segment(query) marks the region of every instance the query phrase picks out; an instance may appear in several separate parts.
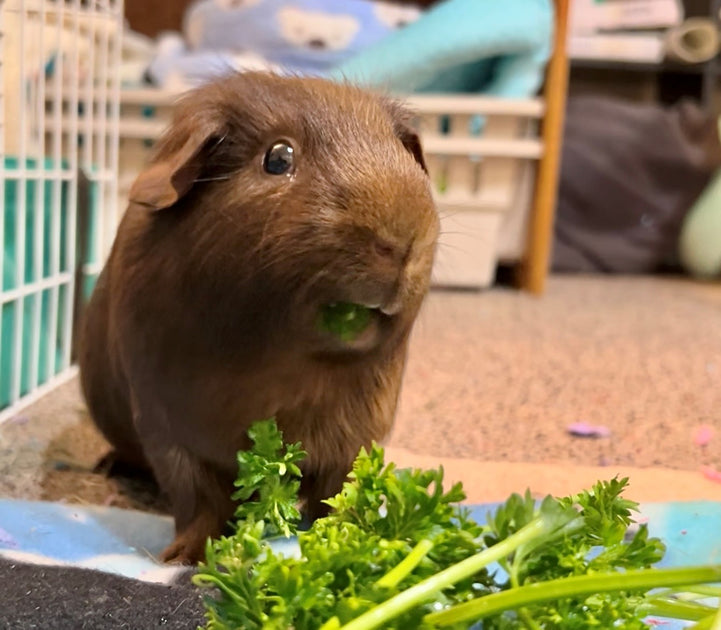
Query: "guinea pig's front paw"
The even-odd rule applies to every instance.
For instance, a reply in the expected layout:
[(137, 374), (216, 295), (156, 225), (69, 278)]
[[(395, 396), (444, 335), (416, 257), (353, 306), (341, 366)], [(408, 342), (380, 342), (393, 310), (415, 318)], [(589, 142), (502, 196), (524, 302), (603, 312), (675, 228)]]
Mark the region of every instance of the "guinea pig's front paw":
[(191, 531), (186, 531), (176, 536), (173, 542), (161, 553), (159, 557), (162, 562), (171, 564), (188, 565), (194, 565), (204, 558), (206, 539), (204, 536)]
[(108, 478), (121, 477), (141, 480), (154, 483), (153, 473), (148, 464), (143, 462), (139, 457), (134, 459), (123, 455), (116, 450), (112, 449), (100, 458), (92, 469), (93, 473), (101, 475)]

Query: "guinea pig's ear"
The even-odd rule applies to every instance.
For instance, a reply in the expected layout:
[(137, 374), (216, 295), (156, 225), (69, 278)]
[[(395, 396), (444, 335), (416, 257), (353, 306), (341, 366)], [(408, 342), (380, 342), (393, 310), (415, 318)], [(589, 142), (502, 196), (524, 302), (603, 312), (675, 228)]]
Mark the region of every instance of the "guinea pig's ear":
[(415, 130), (410, 127), (403, 126), (396, 128), (396, 132), (403, 144), (427, 174), (428, 172), (419, 136)]
[(138, 204), (152, 210), (158, 210), (168, 208), (178, 202), (191, 188), (200, 175), (203, 166), (206, 150), (222, 139), (222, 132), (220, 125), (210, 120), (202, 121), (180, 117), (159, 142), (150, 164), (136, 179), (131, 188), (129, 196), (130, 202)]
[(394, 131), (405, 147), (428, 175), (428, 171), (423, 152), (420, 138), (413, 125), (413, 115), (405, 107), (394, 101), (390, 100), (386, 102), (393, 121)]

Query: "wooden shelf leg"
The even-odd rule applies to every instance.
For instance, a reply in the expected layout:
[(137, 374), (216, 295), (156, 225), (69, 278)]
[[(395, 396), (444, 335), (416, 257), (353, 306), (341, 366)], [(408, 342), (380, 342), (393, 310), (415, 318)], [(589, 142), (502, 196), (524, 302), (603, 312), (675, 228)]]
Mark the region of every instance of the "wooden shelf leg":
[(553, 52), (547, 68), (544, 95), (546, 110), (542, 123), (541, 137), (544, 149), (538, 168), (525, 255), (518, 268), (517, 281), (519, 287), (537, 295), (543, 293), (549, 269), (552, 244), (565, 114), (568, 86), (567, 30), (570, 0), (556, 0), (555, 30)]

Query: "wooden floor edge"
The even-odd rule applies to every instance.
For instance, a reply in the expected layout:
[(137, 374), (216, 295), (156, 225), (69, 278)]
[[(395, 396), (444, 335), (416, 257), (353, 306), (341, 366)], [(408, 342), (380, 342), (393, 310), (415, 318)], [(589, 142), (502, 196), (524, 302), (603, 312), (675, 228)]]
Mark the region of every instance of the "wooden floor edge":
[(721, 501), (721, 483), (708, 479), (702, 472), (700, 464), (698, 470), (679, 470), (660, 467), (642, 468), (624, 465), (594, 466), (585, 466), (562, 463), (520, 463), (485, 461), (457, 458), (448, 458), (413, 453), (404, 449), (388, 447), (386, 451), (386, 461), (392, 461), (399, 467), (435, 468), (442, 464), (447, 483), (462, 481), (467, 494), (467, 503), (501, 502), (514, 492), (524, 492), (528, 487), (534, 495), (566, 496), (587, 488), (597, 481), (610, 479), (616, 476), (629, 478), (628, 498), (641, 502), (696, 501)]

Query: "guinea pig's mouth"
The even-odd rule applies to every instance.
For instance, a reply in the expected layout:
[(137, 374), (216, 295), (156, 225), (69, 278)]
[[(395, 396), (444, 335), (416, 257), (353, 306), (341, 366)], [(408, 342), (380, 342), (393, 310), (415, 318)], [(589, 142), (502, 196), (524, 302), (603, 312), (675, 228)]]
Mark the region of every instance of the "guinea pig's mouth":
[(379, 344), (383, 337), (383, 333), (388, 329), (396, 312), (395, 307), (391, 305), (387, 306), (378, 304), (365, 304), (350, 302), (331, 302), (322, 305), (319, 310), (317, 320), (317, 328), (323, 339), (324, 350), (331, 352), (359, 352), (371, 350)]

